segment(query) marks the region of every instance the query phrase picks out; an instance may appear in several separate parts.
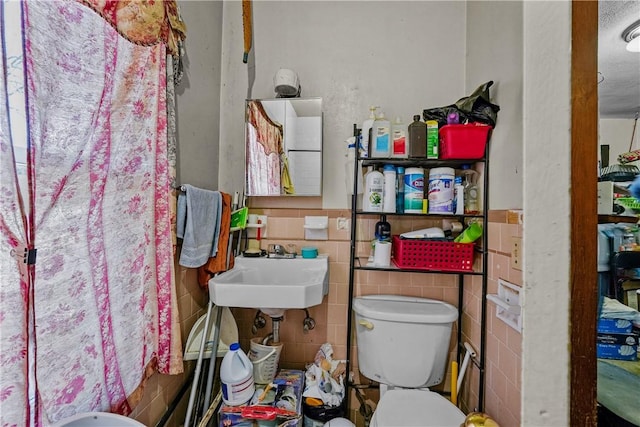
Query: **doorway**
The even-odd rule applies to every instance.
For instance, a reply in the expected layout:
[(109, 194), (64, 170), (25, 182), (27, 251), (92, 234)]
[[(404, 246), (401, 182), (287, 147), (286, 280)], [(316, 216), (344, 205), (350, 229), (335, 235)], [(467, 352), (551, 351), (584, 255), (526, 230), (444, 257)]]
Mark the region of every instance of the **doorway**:
[(572, 1), (571, 103), (572, 107), (571, 130), (571, 182), (584, 184), (571, 186), (571, 236), (588, 236), (572, 239), (571, 256), (571, 275), (570, 370), (570, 425), (575, 426), (597, 426), (596, 401), (597, 395), (596, 346), (596, 318), (598, 298), (597, 275), (597, 179), (594, 172), (597, 161), (598, 127), (597, 62), (598, 44), (598, 2)]

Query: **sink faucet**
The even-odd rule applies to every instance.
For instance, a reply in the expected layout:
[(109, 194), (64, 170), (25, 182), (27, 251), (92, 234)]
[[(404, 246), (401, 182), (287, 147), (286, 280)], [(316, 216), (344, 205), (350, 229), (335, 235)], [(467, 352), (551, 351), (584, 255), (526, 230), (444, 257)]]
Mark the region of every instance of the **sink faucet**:
[(295, 258), (296, 254), (295, 252), (288, 252), (283, 245), (277, 244), (270, 244), (268, 248), (268, 258)]

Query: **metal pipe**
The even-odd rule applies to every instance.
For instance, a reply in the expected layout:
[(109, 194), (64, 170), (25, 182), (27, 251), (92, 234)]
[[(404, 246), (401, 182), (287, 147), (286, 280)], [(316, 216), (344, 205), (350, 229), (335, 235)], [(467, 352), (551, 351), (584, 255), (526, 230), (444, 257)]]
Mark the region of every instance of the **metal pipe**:
[(198, 388), (197, 383), (200, 376), (206, 341), (208, 335), (209, 319), (210, 321), (213, 304), (210, 299), (207, 308), (207, 312), (203, 329), (203, 338), (200, 345), (199, 354), (194, 373), (194, 379), (190, 393), (190, 396), (187, 408), (184, 425), (186, 427), (190, 427), (193, 408), (195, 400), (196, 392)]
[(212, 391), (213, 380), (215, 375), (216, 369), (216, 362), (219, 340), (221, 326), (222, 316), (223, 307), (217, 306), (216, 309), (216, 319), (214, 325), (214, 334), (211, 351), (210, 362), (205, 392), (204, 404), (204, 408), (208, 408), (210, 403), (210, 399)]
[[(345, 359), (346, 377), (346, 406), (348, 414), (350, 404), (350, 391), (351, 375), (350, 371), (351, 367), (352, 335), (352, 324), (353, 294), (354, 290), (356, 241), (357, 203), (357, 189), (354, 189), (351, 199), (351, 204), (352, 208), (351, 213), (350, 246), (350, 259), (347, 314), (346, 361)], [(357, 128), (357, 124), (353, 124), (353, 132), (356, 142), (354, 160), (353, 183), (356, 188), (358, 181), (358, 163), (360, 155), (358, 148), (358, 139), (361, 133), (361, 129)]]
[(461, 367), (460, 367), (457, 379), (457, 386), (456, 395), (460, 389), (468, 364), (470, 358), (474, 358), (478, 355), (473, 348), (466, 342), (464, 344), (466, 351)]
[(272, 326), (273, 342), (278, 343), (280, 342), (279, 335), (280, 320), (282, 320), (282, 318), (272, 318)]

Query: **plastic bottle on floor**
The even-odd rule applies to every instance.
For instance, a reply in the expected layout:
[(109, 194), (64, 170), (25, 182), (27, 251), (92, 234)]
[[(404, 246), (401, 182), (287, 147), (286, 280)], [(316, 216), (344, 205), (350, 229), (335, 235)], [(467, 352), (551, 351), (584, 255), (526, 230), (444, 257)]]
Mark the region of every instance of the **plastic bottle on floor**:
[(222, 360), (220, 367), (220, 377), (222, 385), (223, 402), (230, 406), (236, 406), (241, 405), (249, 401), (255, 392), (255, 387), (253, 375), (253, 364), (240, 347), (237, 342), (230, 345), (229, 350)]

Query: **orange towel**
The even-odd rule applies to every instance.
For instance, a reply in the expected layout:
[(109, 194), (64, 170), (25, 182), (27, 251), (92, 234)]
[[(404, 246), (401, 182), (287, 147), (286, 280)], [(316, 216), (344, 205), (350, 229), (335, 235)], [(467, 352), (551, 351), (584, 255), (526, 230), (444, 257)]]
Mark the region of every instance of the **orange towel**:
[[(210, 257), (204, 265), (198, 268), (198, 282), (202, 288), (207, 289), (209, 280), (217, 273), (223, 272), (233, 267), (234, 263), (234, 257), (233, 252), (229, 246), (230, 232), (232, 195), (221, 192), (222, 198), (222, 212), (218, 245), (218, 251), (215, 257)], [(229, 251), (229, 266), (226, 265), (227, 255)]]

